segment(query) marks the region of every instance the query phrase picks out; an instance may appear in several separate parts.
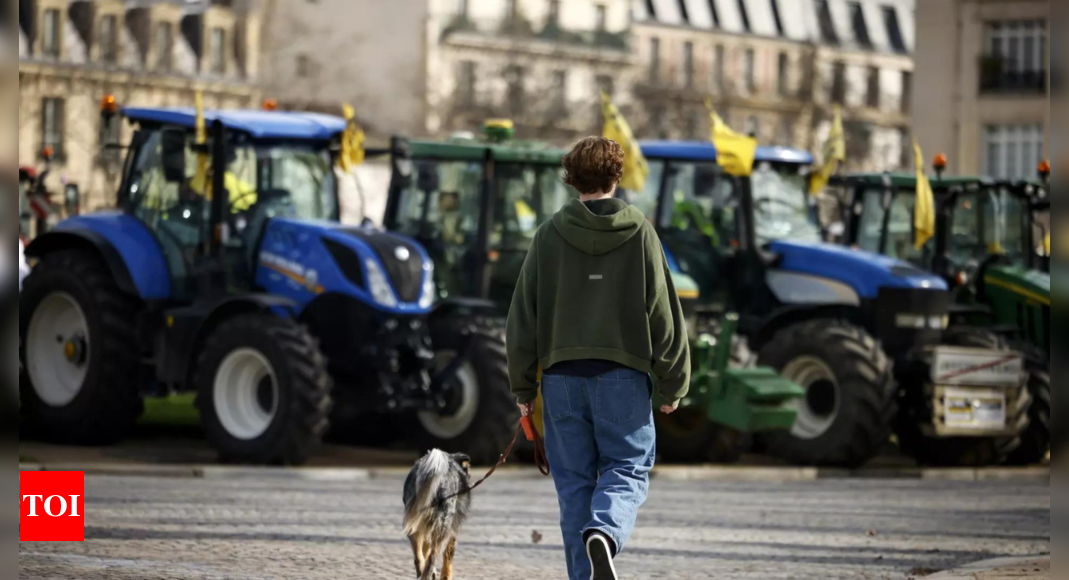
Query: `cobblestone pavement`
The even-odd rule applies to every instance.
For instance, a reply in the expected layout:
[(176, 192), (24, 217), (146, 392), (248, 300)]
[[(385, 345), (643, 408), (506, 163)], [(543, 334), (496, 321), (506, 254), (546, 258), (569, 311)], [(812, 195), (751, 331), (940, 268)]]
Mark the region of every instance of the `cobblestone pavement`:
[[(1050, 485), (1034, 483), (969, 483), (880, 480), (778, 484), (683, 482), (656, 480), (629, 549), (618, 561), (623, 579), (826, 580), (902, 580), (922, 571), (931, 572), (996, 557), (1050, 553)], [(402, 476), (358, 482), (306, 482), (291, 480), (193, 480), (110, 477), (86, 478), (86, 543), (76, 544), (20, 543), (19, 578), (88, 580), (227, 579), (409, 579), (414, 577), (408, 543), (400, 534)], [(461, 535), (456, 580), (565, 579), (555, 497), (547, 480), (494, 479), (476, 493), (473, 516)], [(537, 545), (532, 540), (533, 531), (544, 536)]]

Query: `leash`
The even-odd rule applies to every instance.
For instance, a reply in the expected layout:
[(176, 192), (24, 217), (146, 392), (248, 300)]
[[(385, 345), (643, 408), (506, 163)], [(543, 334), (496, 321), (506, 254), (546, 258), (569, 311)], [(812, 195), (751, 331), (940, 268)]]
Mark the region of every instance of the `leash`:
[(535, 463), (537, 468), (542, 475), (547, 477), (551, 474), (546, 455), (544, 441), (535, 426), (531, 414), (521, 417), (520, 423), (511, 441), (502, 453), (496, 465), (489, 470), (486, 475), (465, 490), (439, 499), (440, 503), (465, 494), (469, 494), (489, 479), (500, 467), (506, 463), (520, 437), (521, 433), (525, 434), (527, 440), (534, 444)]

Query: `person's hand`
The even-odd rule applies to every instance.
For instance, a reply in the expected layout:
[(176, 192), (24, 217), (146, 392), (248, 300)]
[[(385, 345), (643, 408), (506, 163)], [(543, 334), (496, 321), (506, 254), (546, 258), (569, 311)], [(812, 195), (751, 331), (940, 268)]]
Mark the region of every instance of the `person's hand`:
[(666, 415), (670, 415), (676, 411), (676, 407), (669, 405), (663, 405), (660, 409), (662, 413)]
[(533, 416), (535, 411), (534, 406), (535, 408), (534, 402), (527, 403), (523, 403), (517, 405), (520, 410), (522, 418), (523, 417)]

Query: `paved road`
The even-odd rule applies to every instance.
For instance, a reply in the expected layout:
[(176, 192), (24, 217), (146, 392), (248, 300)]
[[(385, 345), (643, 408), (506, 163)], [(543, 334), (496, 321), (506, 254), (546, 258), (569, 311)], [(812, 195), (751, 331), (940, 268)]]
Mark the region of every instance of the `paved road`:
[[(629, 550), (618, 562), (623, 579), (814, 580), (904, 580), (917, 570), (940, 570), (991, 557), (1050, 553), (1050, 485), (1026, 483), (964, 483), (904, 481), (830, 481), (790, 484), (742, 484), (656, 481)], [(19, 549), (19, 578), (96, 580), (217, 579), (409, 579), (414, 576), (407, 542), (399, 533), (402, 477), (356, 482), (307, 482), (257, 479), (220, 481), (105, 477), (88, 477), (86, 484), (87, 541), (83, 544), (21, 543)], [(462, 534), (457, 566), (458, 580), (563, 580), (555, 497), (548, 480), (498, 479), (477, 492), (474, 516)], [(534, 530), (545, 536), (538, 545), (531, 542)]]

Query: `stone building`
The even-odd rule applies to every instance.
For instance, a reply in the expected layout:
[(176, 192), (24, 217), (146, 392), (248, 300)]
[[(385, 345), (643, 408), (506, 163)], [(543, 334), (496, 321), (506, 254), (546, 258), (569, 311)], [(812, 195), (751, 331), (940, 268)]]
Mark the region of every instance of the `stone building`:
[[(193, 106), (195, 91), (202, 90), (207, 108), (258, 108), (261, 98), (257, 83), (259, 76), (260, 17), (252, 0), (19, 0), (19, 96), (18, 165), (52, 169), (48, 186), (54, 198), (70, 183), (79, 186), (83, 211), (112, 205), (122, 166), (122, 152), (105, 146), (128, 143), (132, 131), (117, 118), (101, 116), (101, 99), (112, 94), (118, 106)], [(47, 148), (54, 155), (50, 163), (42, 155)]]
[(1047, 0), (924, 0), (918, 3), (918, 34), (914, 124), (917, 133), (927, 149), (946, 152), (953, 173), (982, 174), (1005, 178), (1035, 178), (1038, 162), (1051, 156), (1051, 104), (1052, 86), (1060, 77), (1051, 74), (1051, 2)]
[(706, 138), (709, 129), (704, 100), (710, 97), (725, 120), (737, 130), (756, 135), (762, 143), (794, 146), (819, 152), (830, 128), (832, 104), (842, 104), (849, 152), (845, 169), (882, 171), (899, 168), (906, 158), (913, 62), (913, 0), (633, 0), (633, 47), (638, 61), (634, 91), (640, 110), (634, 122), (640, 134), (664, 138)]
[(337, 112), (342, 102), (351, 102), (371, 136), (380, 139), (392, 134), (444, 136), (458, 131), (476, 131), (487, 117), (513, 118), (522, 137), (564, 141), (600, 128), (598, 89), (629, 93), (632, 54), (629, 50), (630, 0), (343, 0), (319, 0), (314, 3), (276, 2), (269, 8), (265, 30), (265, 94), (278, 99), (283, 107)]

